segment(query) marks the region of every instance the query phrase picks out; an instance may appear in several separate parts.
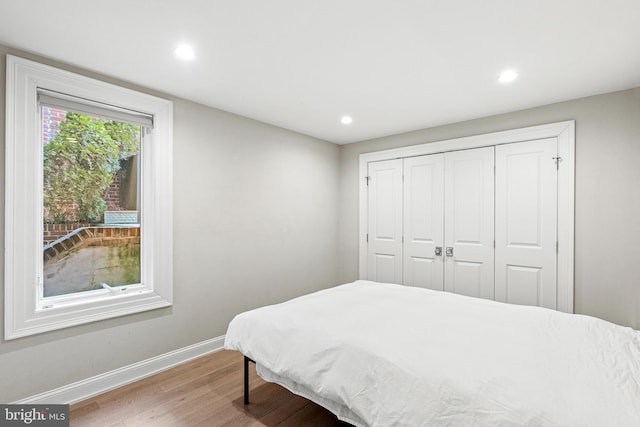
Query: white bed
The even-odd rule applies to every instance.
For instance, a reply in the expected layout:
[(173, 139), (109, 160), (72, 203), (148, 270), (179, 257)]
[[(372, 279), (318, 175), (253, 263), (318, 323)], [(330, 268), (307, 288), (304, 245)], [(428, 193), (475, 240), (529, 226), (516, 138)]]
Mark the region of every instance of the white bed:
[(239, 314), (230, 323), (225, 340), (225, 348), (239, 351), (256, 362), (258, 374), (266, 380), (277, 383), (329, 409), (341, 419), (357, 426), (640, 426), (640, 332), (588, 316), (572, 315), (541, 308), (512, 305), (422, 289), (364, 281), (357, 281), (288, 301)]

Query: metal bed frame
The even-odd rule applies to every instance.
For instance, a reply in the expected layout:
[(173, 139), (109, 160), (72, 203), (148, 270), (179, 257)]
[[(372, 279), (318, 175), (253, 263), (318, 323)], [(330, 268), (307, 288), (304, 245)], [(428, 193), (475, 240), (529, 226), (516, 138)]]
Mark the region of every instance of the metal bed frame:
[(249, 404), (249, 362), (256, 363), (255, 361), (246, 356), (244, 356), (244, 404), (247, 405)]

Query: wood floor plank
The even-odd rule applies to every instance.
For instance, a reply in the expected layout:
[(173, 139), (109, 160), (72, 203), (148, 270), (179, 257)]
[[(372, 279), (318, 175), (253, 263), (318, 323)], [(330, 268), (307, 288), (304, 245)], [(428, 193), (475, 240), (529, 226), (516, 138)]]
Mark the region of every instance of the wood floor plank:
[(189, 362), (147, 378), (111, 391), (71, 406), (70, 417), (70, 426), (87, 427), (140, 427), (245, 426), (249, 427), (292, 426), (347, 426), (325, 409), (275, 384), (265, 382), (256, 375), (254, 364), (250, 368), (250, 405), (243, 405), (243, 358), (241, 353), (223, 350)]

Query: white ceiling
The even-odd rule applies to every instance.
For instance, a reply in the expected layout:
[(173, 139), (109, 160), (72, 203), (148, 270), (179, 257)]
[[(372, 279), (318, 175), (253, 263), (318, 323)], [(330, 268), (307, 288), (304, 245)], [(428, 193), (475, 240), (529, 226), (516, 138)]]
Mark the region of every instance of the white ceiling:
[[(0, 5), (0, 44), (18, 48), (194, 101), (337, 143), (346, 143), (640, 86), (640, 0), (224, 0), (111, 0), (104, 2), (81, 0), (1, 0)], [(177, 59), (172, 52), (179, 43), (191, 43), (198, 57), (189, 63)], [(509, 67), (520, 72), (516, 81), (506, 86), (497, 82), (498, 74)], [(354, 118), (350, 126), (341, 125), (340, 117), (348, 114)]]

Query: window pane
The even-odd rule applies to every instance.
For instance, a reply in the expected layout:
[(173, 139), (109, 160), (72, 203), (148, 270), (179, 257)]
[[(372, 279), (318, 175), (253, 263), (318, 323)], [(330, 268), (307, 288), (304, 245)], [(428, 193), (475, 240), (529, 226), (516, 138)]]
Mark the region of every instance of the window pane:
[(42, 105), (43, 181), (43, 298), (101, 289), (107, 286), (114, 287), (140, 283), (140, 156), (141, 131), (140, 126), (63, 110)]

